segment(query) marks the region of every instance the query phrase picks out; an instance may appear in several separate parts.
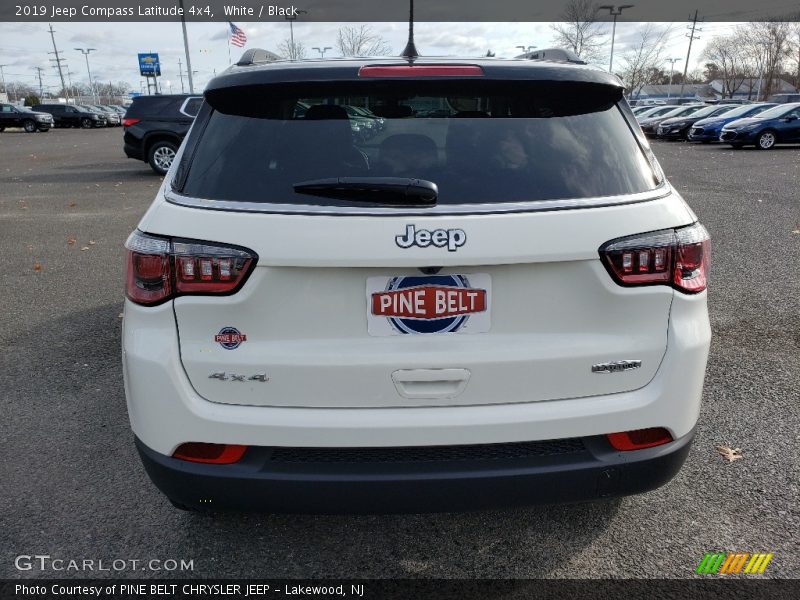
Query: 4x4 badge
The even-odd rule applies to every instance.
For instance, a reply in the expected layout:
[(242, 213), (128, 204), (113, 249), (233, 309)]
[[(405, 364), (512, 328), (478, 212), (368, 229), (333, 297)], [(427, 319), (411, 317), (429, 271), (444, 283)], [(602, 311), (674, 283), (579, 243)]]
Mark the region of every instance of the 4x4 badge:
[(467, 239), (465, 231), (461, 229), (436, 229), (432, 231), (424, 229), (416, 230), (415, 224), (408, 224), (406, 228), (405, 234), (396, 236), (395, 241), (400, 248), (410, 248), (411, 246), (426, 247), (432, 245), (439, 248), (446, 246), (449, 252), (455, 252), (457, 249), (465, 244)]

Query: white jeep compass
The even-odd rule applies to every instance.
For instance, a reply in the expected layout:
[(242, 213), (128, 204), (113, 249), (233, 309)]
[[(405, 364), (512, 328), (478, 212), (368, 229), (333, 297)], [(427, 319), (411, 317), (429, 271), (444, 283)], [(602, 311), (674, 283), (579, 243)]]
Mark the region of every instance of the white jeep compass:
[(154, 202), (128, 240), (123, 359), (128, 410), (139, 451), (149, 476), (174, 505), (187, 509), (242, 509), (278, 512), (423, 512), (586, 500), (648, 491), (665, 483), (677, 472), (688, 453), (699, 408), (710, 338), (706, 301), (709, 248), (708, 233), (666, 179), (623, 96), (619, 79), (589, 65), (525, 60), (376, 59), (267, 62), (254, 50), (209, 84), (199, 113)]

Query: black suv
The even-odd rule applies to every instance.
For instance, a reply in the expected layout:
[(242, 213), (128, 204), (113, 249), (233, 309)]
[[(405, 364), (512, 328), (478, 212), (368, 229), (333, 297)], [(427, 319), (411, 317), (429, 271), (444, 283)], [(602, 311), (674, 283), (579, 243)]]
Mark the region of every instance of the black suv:
[(72, 105), (60, 104), (41, 104), (33, 106), (33, 110), (50, 114), (53, 118), (55, 127), (80, 127), (84, 128), (105, 127), (106, 123), (105, 117), (94, 112), (85, 107)]
[(180, 95), (136, 96), (126, 113), (122, 123), (124, 127), (124, 152), (128, 157), (148, 162), (155, 172), (162, 175), (167, 172), (183, 139), (187, 134), (202, 103), (202, 96)]
[(18, 107), (10, 104), (0, 103), (0, 133), (6, 128), (22, 128), (29, 133), (33, 133), (37, 131), (46, 132), (53, 126), (53, 119), (51, 115), (43, 112), (36, 112), (27, 107)]

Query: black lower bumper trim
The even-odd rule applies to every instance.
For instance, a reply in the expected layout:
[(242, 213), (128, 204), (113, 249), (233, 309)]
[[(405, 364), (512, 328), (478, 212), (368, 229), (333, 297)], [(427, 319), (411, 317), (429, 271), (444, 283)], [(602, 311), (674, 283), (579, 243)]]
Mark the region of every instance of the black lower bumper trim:
[(307, 461), (285, 460), (285, 449), (251, 447), (240, 462), (232, 465), (215, 465), (187, 462), (157, 453), (136, 439), (136, 444), (148, 475), (159, 489), (175, 503), (200, 510), (241, 510), (282, 513), (334, 514), (346, 513), (365, 514), (451, 512), (541, 504), (585, 501), (650, 491), (666, 483), (678, 472), (688, 453), (694, 435), (693, 431), (683, 437), (660, 447), (628, 452), (616, 452), (603, 436), (577, 438), (579, 446), (556, 439), (563, 451), (520, 453), (489, 452), (484, 456), (471, 451), (456, 459), (437, 460), (347, 461)]

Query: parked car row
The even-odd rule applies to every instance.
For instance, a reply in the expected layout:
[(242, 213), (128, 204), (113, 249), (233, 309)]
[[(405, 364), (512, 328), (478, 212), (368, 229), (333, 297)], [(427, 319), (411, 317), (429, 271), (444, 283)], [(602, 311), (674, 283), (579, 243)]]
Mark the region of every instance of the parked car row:
[(649, 136), (661, 139), (679, 139), (707, 143), (720, 141), (738, 149), (749, 144), (761, 149), (769, 149), (780, 143), (800, 143), (800, 102), (788, 103), (763, 103), (742, 105), (726, 104), (709, 105), (699, 104), (675, 107), (659, 106), (636, 111), (635, 115), (644, 133)]
[(6, 103), (0, 103), (0, 133), (7, 128), (21, 128), (30, 133), (38, 132), (46, 132), (55, 127), (73, 127), (90, 128), (120, 126), (125, 112), (124, 107), (109, 105), (92, 105), (38, 104), (31, 107), (18, 106)]

